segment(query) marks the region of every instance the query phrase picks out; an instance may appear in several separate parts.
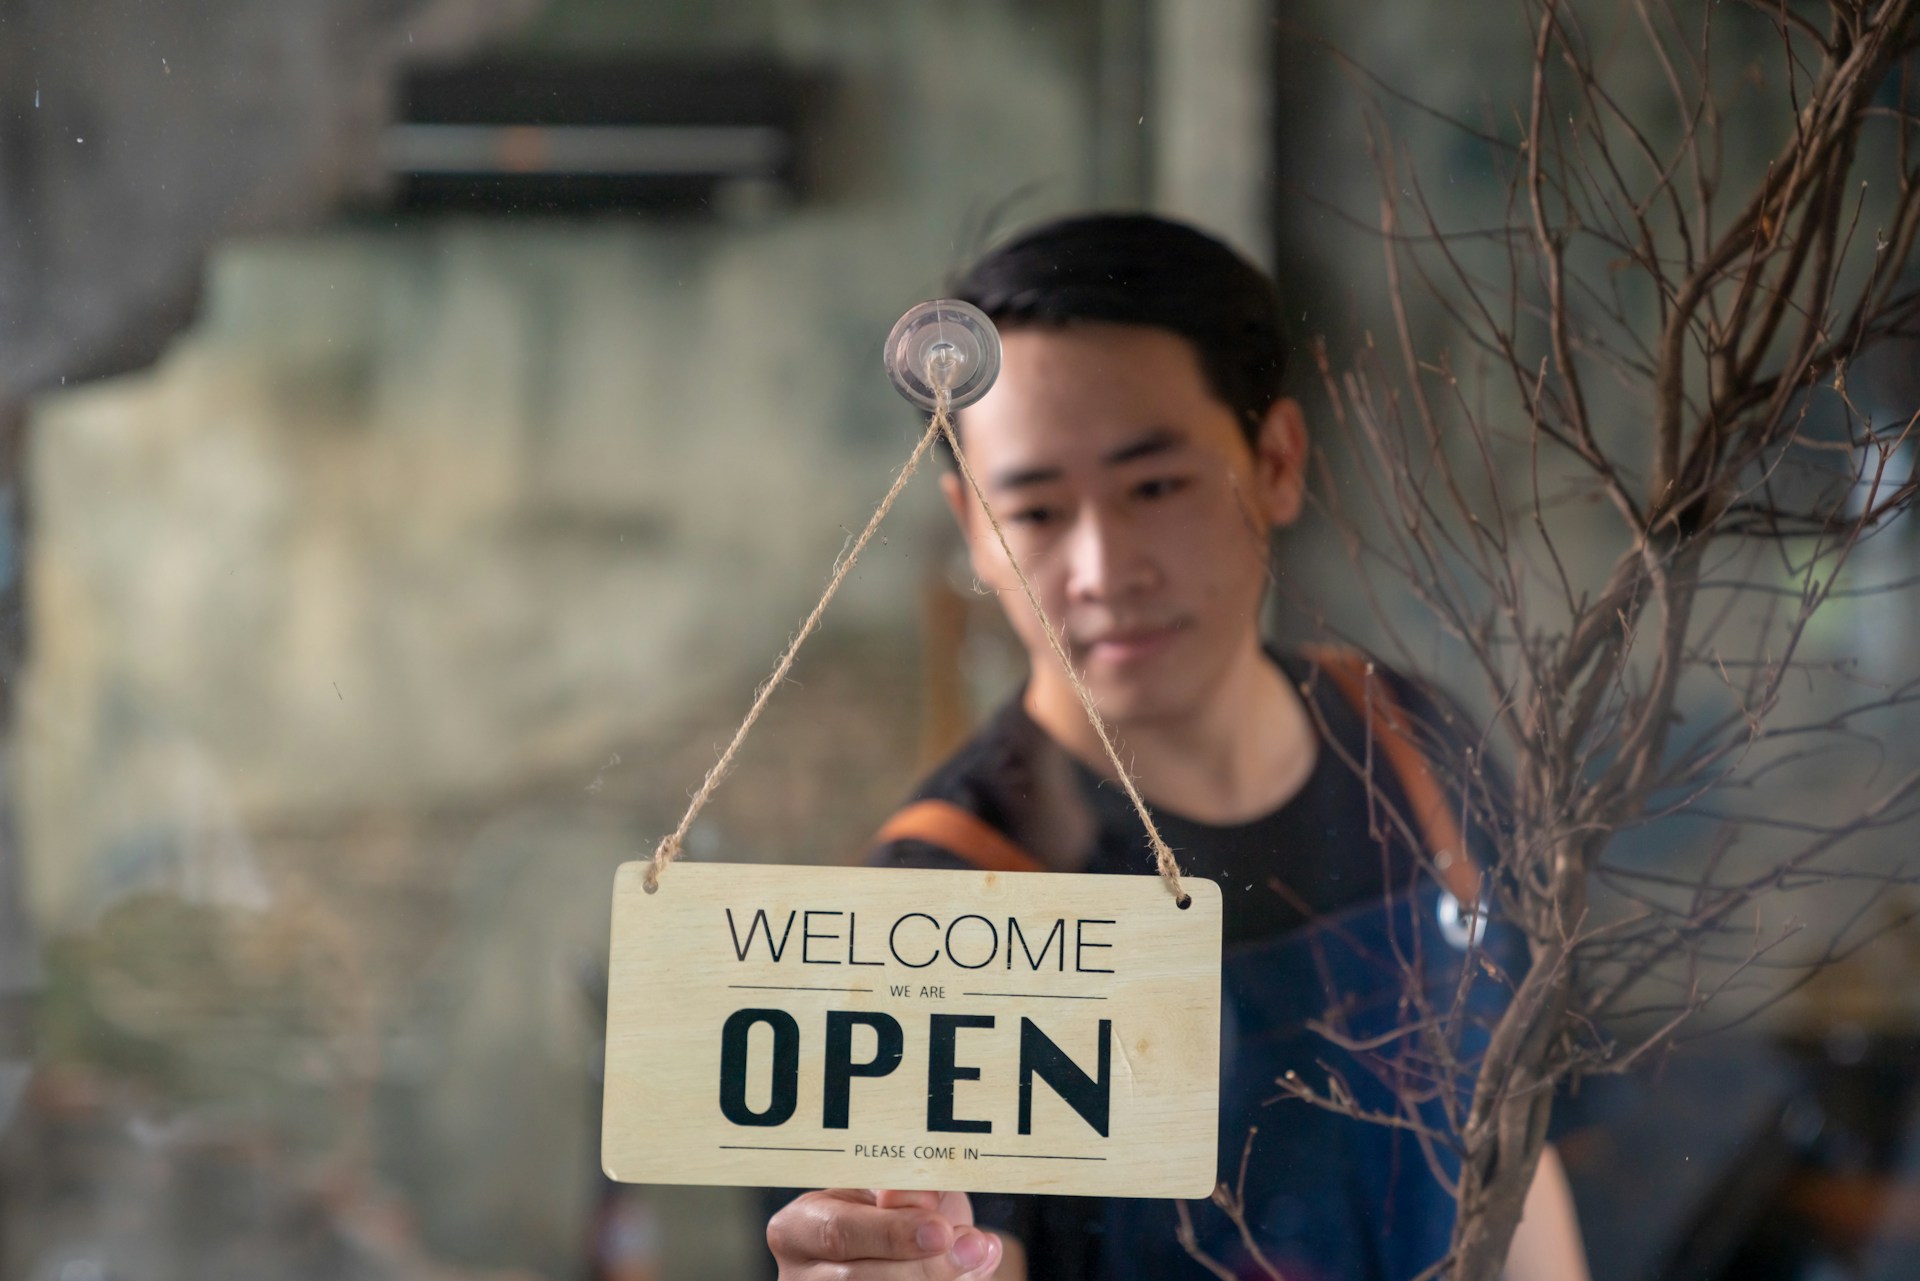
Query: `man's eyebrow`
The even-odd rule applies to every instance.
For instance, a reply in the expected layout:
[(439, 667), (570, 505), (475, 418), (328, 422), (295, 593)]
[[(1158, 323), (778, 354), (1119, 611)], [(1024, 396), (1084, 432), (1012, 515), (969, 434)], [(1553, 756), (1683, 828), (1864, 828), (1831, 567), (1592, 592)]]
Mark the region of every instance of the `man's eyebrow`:
[(1033, 467), (1012, 469), (998, 473), (992, 478), (992, 487), (1002, 490), (1015, 489), (1057, 481), (1064, 478), (1064, 469), (1057, 466), (1044, 465)]
[(1103, 460), (1104, 465), (1114, 466), (1179, 448), (1188, 443), (1186, 434), (1171, 427), (1161, 427), (1152, 430), (1143, 436), (1108, 453)]
[[(1172, 427), (1159, 427), (1107, 453), (1102, 460), (1103, 465), (1115, 466), (1183, 447), (1189, 442), (1186, 434)], [(1065, 469), (1056, 465), (1040, 465), (1031, 467), (1018, 467), (996, 474), (992, 479), (993, 488), (1003, 490), (1016, 489), (1063, 480), (1065, 476)]]

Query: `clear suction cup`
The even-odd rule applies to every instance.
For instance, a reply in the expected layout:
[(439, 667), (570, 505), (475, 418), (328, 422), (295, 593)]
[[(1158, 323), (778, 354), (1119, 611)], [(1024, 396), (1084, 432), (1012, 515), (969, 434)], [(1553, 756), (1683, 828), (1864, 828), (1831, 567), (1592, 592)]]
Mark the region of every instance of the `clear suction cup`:
[(1000, 339), (991, 320), (977, 308), (960, 300), (944, 299), (922, 302), (906, 312), (891, 330), (884, 352), (885, 364), (893, 383), (903, 396), (926, 411), (935, 408), (936, 387), (948, 388), (952, 407), (958, 409), (976, 401), (991, 388), (999, 370), (1001, 354)]

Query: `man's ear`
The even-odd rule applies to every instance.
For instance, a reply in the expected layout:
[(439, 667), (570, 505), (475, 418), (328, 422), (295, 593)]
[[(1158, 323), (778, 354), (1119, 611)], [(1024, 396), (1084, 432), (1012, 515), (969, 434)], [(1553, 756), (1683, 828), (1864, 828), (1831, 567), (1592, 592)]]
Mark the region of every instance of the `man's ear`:
[(1264, 416), (1255, 443), (1257, 489), (1263, 515), (1275, 526), (1289, 525), (1298, 519), (1304, 506), (1308, 448), (1304, 415), (1298, 402), (1289, 396), (1275, 401)]
[(954, 524), (960, 525), (960, 542), (966, 543), (966, 553), (975, 573), (979, 572), (979, 550), (973, 542), (973, 520), (979, 519), (979, 503), (975, 503), (972, 492), (956, 471), (941, 472), (941, 497), (947, 498), (947, 510), (954, 514)]
[(982, 545), (974, 538), (976, 522), (983, 519), (983, 513), (964, 481), (955, 471), (949, 470), (940, 476), (941, 492), (960, 531), (975, 576), (984, 580), (980, 559)]
[(949, 470), (941, 475), (939, 479), (942, 494), (963, 537), (971, 541), (971, 523), (974, 513), (974, 504), (968, 500), (970, 496), (962, 479), (956, 472)]

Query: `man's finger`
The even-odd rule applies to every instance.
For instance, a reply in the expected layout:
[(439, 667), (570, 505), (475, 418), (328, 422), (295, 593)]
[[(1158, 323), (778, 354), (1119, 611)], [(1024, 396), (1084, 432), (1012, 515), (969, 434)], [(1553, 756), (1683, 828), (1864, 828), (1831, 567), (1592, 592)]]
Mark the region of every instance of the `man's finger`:
[(826, 1264), (832, 1277), (846, 1281), (987, 1281), (998, 1267), (1004, 1247), (997, 1237), (977, 1229), (962, 1226), (957, 1232), (952, 1246), (946, 1252), (918, 1260), (900, 1261), (863, 1260), (849, 1264)]
[(947, 1255), (947, 1260), (962, 1270), (962, 1277), (968, 1281), (974, 1278), (988, 1278), (995, 1271), (1003, 1253), (1003, 1244), (995, 1234), (968, 1227), (963, 1227), (957, 1230), (954, 1242)]
[(832, 1193), (816, 1192), (802, 1196), (780, 1211), (769, 1225), (768, 1242), (776, 1257), (784, 1261), (818, 1260), (836, 1262), (871, 1260), (913, 1262), (945, 1254), (954, 1243), (953, 1227), (929, 1209), (914, 1207), (886, 1209)]

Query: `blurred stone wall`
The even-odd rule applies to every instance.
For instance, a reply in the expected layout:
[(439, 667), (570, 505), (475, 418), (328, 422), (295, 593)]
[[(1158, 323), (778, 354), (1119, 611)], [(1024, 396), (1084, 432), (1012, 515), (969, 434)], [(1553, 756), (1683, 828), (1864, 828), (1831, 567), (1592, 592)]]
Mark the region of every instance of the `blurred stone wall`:
[[(191, 314), (209, 245), (247, 229), (308, 225), (331, 212), (344, 192), (368, 187), (394, 66), (401, 55), (455, 54), (527, 17), (539, 0), (36, 0), (0, 0), (0, 722), (11, 726), (23, 648), (25, 604), (19, 555), (32, 520), (21, 474), (27, 398), (43, 390), (141, 367), (151, 361)], [(0, 802), (0, 1135), (9, 1128), (32, 1042), (30, 1004), (43, 979), (11, 809)], [(10, 760), (0, 755), (5, 794), (14, 792)]]
[(311, 238), (230, 248), (216, 262), (203, 321), (154, 372), (48, 400), (35, 420), (31, 476), (40, 511), (31, 561), (33, 653), (21, 723), (22, 808), (36, 902), (52, 921), (161, 873), (219, 877), (221, 831), (314, 824), (366, 809), (471, 806), (502, 790), (592, 765), (633, 733), (725, 693), (741, 697), (841, 545), (840, 528), (887, 478), (884, 445), (863, 458), (835, 420), (849, 374), (877, 362), (807, 349), (817, 330), (764, 315), (752, 284), (755, 247), (684, 233), (470, 227)]

